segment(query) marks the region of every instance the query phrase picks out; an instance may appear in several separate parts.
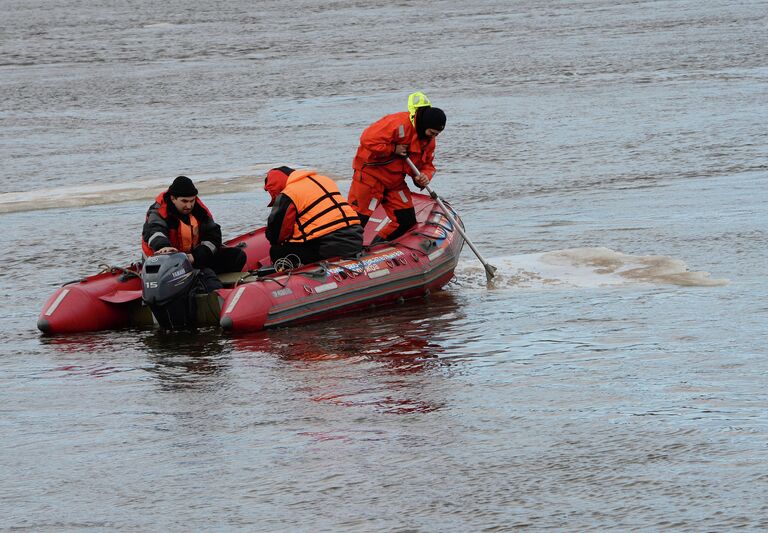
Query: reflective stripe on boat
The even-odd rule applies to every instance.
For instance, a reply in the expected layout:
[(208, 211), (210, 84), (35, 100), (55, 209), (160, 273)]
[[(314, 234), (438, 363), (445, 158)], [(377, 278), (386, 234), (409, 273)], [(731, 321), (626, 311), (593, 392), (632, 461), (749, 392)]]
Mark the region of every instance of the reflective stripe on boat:
[(317, 286), (314, 289), (315, 293), (320, 293), (335, 289), (338, 287), (337, 283), (333, 282)]
[(431, 261), (443, 254), (445, 250), (444, 248), (441, 248), (432, 253), (428, 255), (428, 259)]
[(292, 295), (293, 293), (292, 289), (290, 287), (286, 287), (272, 292), (272, 296), (273, 298), (277, 298), (285, 296)]
[(64, 289), (59, 295), (48, 309), (45, 314), (45, 316), (50, 316), (54, 313), (56, 309), (60, 304), (61, 302), (67, 295), (70, 292), (69, 289)]
[(231, 313), (241, 297), (241, 296), (245, 289), (245, 286), (240, 286), (242, 287), (238, 288), (234, 296), (227, 307), (225, 311), (226, 314)]
[(368, 277), (371, 279), (374, 279), (385, 276), (390, 274), (390, 270), (388, 269), (380, 269), (368, 273)]

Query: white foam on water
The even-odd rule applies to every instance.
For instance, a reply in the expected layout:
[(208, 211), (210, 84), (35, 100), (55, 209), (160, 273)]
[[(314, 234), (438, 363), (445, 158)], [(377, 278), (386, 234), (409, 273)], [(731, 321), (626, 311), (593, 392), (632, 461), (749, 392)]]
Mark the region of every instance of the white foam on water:
[(153, 23), (145, 24), (141, 27), (147, 29), (162, 28), (171, 28), (176, 26), (177, 25), (169, 22), (159, 22), (157, 23)]
[[(54, 208), (77, 207), (118, 203), (131, 201), (152, 199), (169, 185), (175, 176), (145, 177), (110, 183), (96, 183), (65, 187), (39, 189), (4, 193), (0, 193), (0, 214), (15, 212)], [(189, 174), (202, 195), (209, 195), (245, 191), (263, 188), (263, 180), (266, 172), (277, 164), (257, 164), (244, 169)]]
[(670, 284), (681, 286), (721, 286), (729, 283), (728, 279), (713, 279), (708, 272), (690, 271), (683, 261), (667, 256), (652, 255), (644, 256), (626, 254), (602, 247), (565, 249), (547, 252), (494, 258), (488, 262), (497, 268), (495, 276), (488, 285), (483, 267), (478, 262), (461, 264), (456, 271), (459, 283), (487, 285), (491, 288), (531, 288), (564, 287), (589, 288), (626, 285), (635, 283)]

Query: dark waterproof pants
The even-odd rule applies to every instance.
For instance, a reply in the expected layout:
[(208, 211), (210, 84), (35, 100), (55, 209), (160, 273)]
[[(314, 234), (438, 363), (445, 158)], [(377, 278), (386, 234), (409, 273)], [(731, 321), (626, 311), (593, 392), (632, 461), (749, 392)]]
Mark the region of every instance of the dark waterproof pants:
[(246, 253), (240, 248), (221, 247), (208, 263), (200, 265), (195, 264), (194, 268), (209, 268), (217, 273), (238, 272), (242, 271), (247, 259)]
[(296, 261), (297, 256), (303, 266), (324, 259), (339, 257), (346, 258), (353, 258), (363, 251), (363, 227), (358, 224), (334, 232), (328, 235), (302, 243), (294, 242), (288, 242), (277, 245), (272, 245), (270, 249), (270, 257), (274, 264), (280, 258), (287, 258), (291, 263), (293, 268), (299, 266)]

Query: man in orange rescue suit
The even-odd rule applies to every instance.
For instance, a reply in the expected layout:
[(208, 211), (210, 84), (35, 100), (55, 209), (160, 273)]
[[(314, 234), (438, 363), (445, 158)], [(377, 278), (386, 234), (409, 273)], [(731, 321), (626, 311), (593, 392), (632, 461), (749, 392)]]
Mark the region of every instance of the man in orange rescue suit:
[(356, 213), (348, 204), (332, 179), (318, 174), (313, 170), (296, 170), (283, 166), (269, 171), (265, 179), (265, 190), (270, 192), (272, 209), (268, 218), (266, 236), (271, 244), (270, 255), (273, 262), (292, 254), (298, 256), (303, 264), (334, 257), (356, 257), (363, 249), (363, 228)]
[(198, 190), (187, 176), (178, 176), (168, 189), (157, 196), (155, 202), (148, 210), (142, 233), (142, 249), (146, 257), (156, 254), (185, 252), (193, 267), (198, 269), (212, 268), (216, 273), (241, 271), (246, 263), (246, 254), (242, 249), (223, 247), (221, 228), (214, 220), (209, 210), (197, 196)]
[[(374, 241), (393, 240), (401, 236), (417, 222), (410, 191), (405, 181), (406, 174), (411, 175), (416, 186), (423, 188), (430, 182), (434, 174), (433, 158), (436, 145), (436, 138), (445, 127), (446, 117), (442, 110), (433, 107), (424, 93), (414, 93), (409, 96), (408, 105), (409, 111), (396, 113), (385, 116), (365, 129), (360, 138), (360, 144), (353, 162), (354, 175), (349, 194), (349, 202), (359, 215), (364, 226), (380, 201), (391, 223), (380, 230)], [(414, 175), (404, 158), (409, 156), (421, 173)]]

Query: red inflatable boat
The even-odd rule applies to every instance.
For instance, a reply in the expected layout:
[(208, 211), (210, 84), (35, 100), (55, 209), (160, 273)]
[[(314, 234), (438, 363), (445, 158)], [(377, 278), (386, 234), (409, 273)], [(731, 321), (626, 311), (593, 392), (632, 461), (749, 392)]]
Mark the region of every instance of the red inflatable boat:
[[(221, 325), (225, 330), (250, 331), (331, 318), (342, 314), (423, 296), (440, 289), (452, 278), (464, 241), (433, 199), (423, 194), (413, 194), (418, 223), (410, 231), (395, 241), (368, 247), (359, 259), (325, 261), (270, 275), (257, 275), (256, 270), (269, 264), (269, 245), (262, 228), (229, 240), (226, 245), (243, 247), (248, 259), (244, 272), (220, 275), (225, 287), (205, 296), (198, 296), (197, 324), (203, 326)], [(47, 300), (38, 319), (38, 328), (46, 334), (61, 334), (121, 328), (131, 326), (149, 326), (156, 322), (142, 299), (141, 266), (135, 264), (124, 268), (112, 267), (98, 274), (64, 285)], [(366, 227), (365, 242), (370, 243), (386, 216), (379, 206)], [(455, 221), (462, 223), (453, 212)]]

